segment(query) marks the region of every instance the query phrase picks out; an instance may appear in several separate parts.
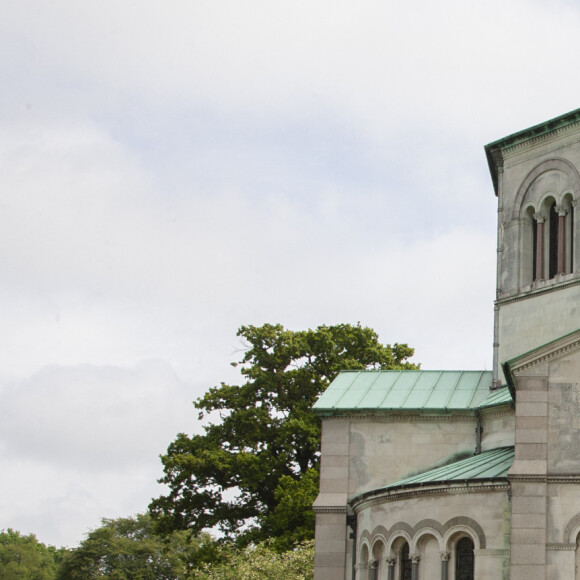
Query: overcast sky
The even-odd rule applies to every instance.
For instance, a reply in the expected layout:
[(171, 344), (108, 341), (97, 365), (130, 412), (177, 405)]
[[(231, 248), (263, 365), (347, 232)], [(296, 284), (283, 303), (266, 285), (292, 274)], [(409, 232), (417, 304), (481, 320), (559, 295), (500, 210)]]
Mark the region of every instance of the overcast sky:
[(52, 544), (74, 546), (104, 517), (114, 518), (145, 511), (150, 499), (162, 493), (160, 456), (177, 433), (200, 431), (191, 402), (218, 382), (239, 380), (230, 363), (240, 358), (239, 325), (280, 322), (293, 330), (343, 322), (372, 326), (385, 343), (408, 342), (425, 369), (491, 369), (497, 207), (483, 149), (484, 144), (579, 107), (580, 4), (573, 2), (508, 1), (258, 1), (0, 0), (0, 353), (0, 529), (12, 527)]

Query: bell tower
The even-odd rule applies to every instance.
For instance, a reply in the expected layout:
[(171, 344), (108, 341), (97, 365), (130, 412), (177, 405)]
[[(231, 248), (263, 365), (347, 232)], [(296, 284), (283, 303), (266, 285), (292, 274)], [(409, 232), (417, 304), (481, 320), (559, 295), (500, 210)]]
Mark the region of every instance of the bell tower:
[(498, 204), (497, 280), (494, 327), (494, 384), (506, 383), (501, 364), (580, 328), (580, 213), (578, 204), (580, 199), (580, 108), (569, 113), (491, 143), (485, 149)]

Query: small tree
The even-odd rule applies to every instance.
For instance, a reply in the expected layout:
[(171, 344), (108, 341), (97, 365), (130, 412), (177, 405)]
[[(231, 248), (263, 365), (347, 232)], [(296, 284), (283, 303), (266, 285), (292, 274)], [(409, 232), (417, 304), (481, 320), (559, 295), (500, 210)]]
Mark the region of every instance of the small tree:
[(165, 475), (161, 481), (169, 487), (169, 494), (152, 501), (150, 511), (158, 521), (159, 529), (165, 532), (183, 529), (200, 530), (217, 526), (226, 537), (234, 537), (243, 542), (258, 541), (271, 536), (279, 537), (279, 548), (286, 548), (296, 541), (312, 537), (314, 520), (311, 505), (317, 493), (320, 444), (320, 422), (311, 407), (341, 369), (408, 369), (417, 367), (408, 361), (414, 350), (406, 345), (382, 345), (374, 331), (366, 327), (343, 324), (296, 332), (284, 329), (281, 325), (266, 324), (260, 327), (244, 326), (237, 332), (244, 342), (245, 352), (239, 364), (245, 382), (240, 386), (223, 384), (212, 388), (194, 403), (201, 419), (210, 419), (203, 435), (179, 434), (162, 459)]

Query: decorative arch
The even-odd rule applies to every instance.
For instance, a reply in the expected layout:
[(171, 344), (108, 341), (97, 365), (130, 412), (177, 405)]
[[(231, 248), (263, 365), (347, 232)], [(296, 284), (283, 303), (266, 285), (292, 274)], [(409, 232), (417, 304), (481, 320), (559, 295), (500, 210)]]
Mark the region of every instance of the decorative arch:
[(369, 543), (373, 551), (376, 543), (381, 541), (385, 550), (388, 544), (387, 539), (389, 534), (387, 530), (384, 526), (380, 525), (373, 530), (371, 534), (368, 535), (369, 539)]
[(572, 517), (568, 522), (565, 527), (563, 537), (563, 543), (573, 544), (577, 543), (578, 535), (580, 532), (580, 513)]
[[(518, 189), (512, 210), (512, 219), (520, 222), (519, 254), (520, 258), (520, 286), (527, 286), (536, 281), (553, 279), (559, 274), (571, 274), (574, 270), (574, 200), (580, 199), (580, 175), (574, 166), (565, 159), (554, 158), (542, 162), (529, 172)], [(544, 177), (550, 181), (542, 181)]]
[(448, 546), (450, 539), (458, 533), (462, 533), (471, 537), (473, 541), (475, 549), (486, 549), (486, 538), (483, 529), (480, 524), (471, 518), (463, 516), (459, 516), (451, 519), (443, 526), (443, 544), (444, 548)]
[(398, 522), (392, 526), (388, 533), (388, 538), (387, 547), (388, 553), (396, 555), (393, 549), (393, 545), (397, 540), (398, 538), (402, 538), (411, 546), (413, 535), (414, 537), (414, 529), (408, 524), (404, 522)]
[(580, 175), (574, 166), (567, 160), (560, 158), (552, 158), (541, 163), (531, 170), (522, 182), (517, 192), (514, 205), (512, 211), (512, 219), (518, 219), (521, 214), (521, 208), (524, 197), (530, 187), (537, 178), (544, 173), (553, 170), (560, 171), (567, 175), (572, 186), (572, 195), (576, 200), (580, 195)]
[(439, 552), (443, 552), (443, 539), (442, 535), (439, 530), (434, 527), (426, 526), (422, 526), (416, 533), (413, 538), (412, 542), (411, 547), (413, 551), (417, 551), (422, 539), (426, 536), (434, 537), (438, 544), (438, 548)]

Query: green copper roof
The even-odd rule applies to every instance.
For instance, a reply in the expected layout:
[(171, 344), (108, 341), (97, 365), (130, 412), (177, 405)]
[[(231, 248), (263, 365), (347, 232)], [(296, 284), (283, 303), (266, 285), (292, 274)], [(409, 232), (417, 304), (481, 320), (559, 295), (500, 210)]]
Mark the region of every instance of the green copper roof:
[(322, 415), (351, 410), (428, 410), (464, 410), (477, 408), (488, 396), (492, 381), (492, 373), (488, 371), (432, 371), (414, 370), (412, 371), (343, 371), (335, 379), (314, 405), (314, 410)]
[(513, 399), (510, 391), (508, 387), (503, 387), (496, 390), (490, 392), (486, 399), (479, 405), (479, 408), (483, 408), (490, 407), (513, 402)]
[(384, 489), (391, 489), (406, 486), (432, 484), (440, 482), (501, 478), (507, 477), (507, 473), (514, 460), (514, 447), (510, 446), (489, 450), (465, 459), (410, 477), (388, 485)]

